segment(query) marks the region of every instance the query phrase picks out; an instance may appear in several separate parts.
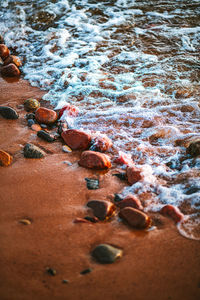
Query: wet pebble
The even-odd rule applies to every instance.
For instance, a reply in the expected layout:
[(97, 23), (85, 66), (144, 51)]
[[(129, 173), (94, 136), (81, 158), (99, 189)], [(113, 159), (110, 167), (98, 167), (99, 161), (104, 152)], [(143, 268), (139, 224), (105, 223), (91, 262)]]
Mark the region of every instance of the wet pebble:
[(57, 273), (55, 269), (48, 267), (47, 266), (46, 271), (47, 273), (52, 276), (55, 276)]
[(90, 151), (83, 151), (81, 155), (80, 161), (78, 162), (80, 166), (87, 168), (94, 169), (107, 169), (111, 167), (111, 165), (110, 158), (106, 155), (102, 153), (98, 152)]
[(8, 119), (18, 119), (19, 117), (18, 113), (12, 108), (7, 106), (0, 106), (0, 115), (5, 118)]
[(8, 56), (4, 61), (4, 65), (8, 65), (8, 64), (12, 63), (16, 65), (18, 67), (22, 66), (22, 63), (19, 57), (12, 55)]
[(192, 156), (192, 157), (196, 157), (196, 156), (200, 155), (200, 141), (196, 141), (196, 142), (189, 143), (191, 144), (187, 147), (186, 152), (188, 154)]
[(47, 129), (47, 125), (45, 124), (40, 124), (41, 128), (43, 129)]
[(148, 228), (151, 224), (151, 220), (149, 216), (139, 210), (136, 209), (131, 207), (126, 207), (122, 209), (119, 214), (120, 218), (121, 218), (127, 222), (131, 227), (138, 229), (143, 229)]
[(5, 44), (0, 44), (0, 56), (4, 61), (10, 54), (10, 52), (8, 48)]
[(2, 150), (0, 150), (0, 165), (2, 166), (6, 166), (6, 167), (10, 165), (12, 163), (13, 159), (11, 155), (6, 152)]
[(27, 124), (28, 122), (28, 127), (31, 127), (34, 123), (35, 125), (35, 121), (32, 119), (28, 119)]
[(127, 179), (126, 172), (119, 172), (121, 173), (116, 173), (111, 175), (115, 176), (121, 180), (126, 180)]
[(56, 122), (57, 120), (57, 113), (54, 111), (53, 110), (42, 107), (40, 107), (36, 110), (35, 115), (35, 117), (38, 123), (47, 124), (52, 124)]
[(41, 130), (37, 132), (37, 136), (42, 139), (46, 141), (52, 143), (50, 142), (54, 142), (54, 137), (47, 132), (43, 130)]
[(116, 205), (121, 209), (125, 207), (131, 207), (141, 210), (143, 210), (143, 207), (140, 201), (136, 196), (130, 194), (128, 195), (121, 201), (117, 202), (117, 204)]
[(131, 185), (141, 180), (142, 179), (143, 179), (142, 173), (140, 169), (139, 169), (134, 166), (129, 166), (128, 168), (127, 166), (126, 173), (127, 179), (128, 181)]
[(65, 144), (62, 148), (62, 151), (66, 153), (71, 153), (72, 151), (72, 149), (66, 145)]
[(20, 75), (20, 71), (16, 65), (12, 63), (11, 63), (7, 65), (2, 67), (1, 70), (1, 75), (7, 77), (19, 77)]
[(89, 178), (85, 178), (87, 186), (88, 189), (91, 190), (99, 189), (99, 180), (97, 179)]
[(33, 111), (33, 112), (37, 110), (40, 106), (40, 104), (38, 100), (32, 98), (28, 98), (30, 99), (25, 100), (24, 105), (25, 110), (29, 112), (29, 111)]
[(104, 152), (108, 151), (112, 146), (112, 141), (106, 136), (98, 136), (93, 139), (92, 138), (91, 145), (91, 146), (89, 150), (93, 151)]
[(122, 196), (118, 194), (114, 194), (114, 201), (117, 202), (124, 200), (123, 199), (123, 197)]
[(97, 246), (96, 246), (92, 252), (92, 257), (96, 259), (99, 263), (107, 264), (112, 263), (114, 263), (117, 259), (122, 257), (123, 251), (120, 249), (107, 244), (101, 244)]
[(69, 280), (63, 279), (62, 282), (64, 284), (68, 284), (69, 282)]
[(179, 207), (176, 207), (172, 205), (165, 205), (160, 211), (161, 214), (169, 217), (173, 219), (175, 223), (179, 223), (182, 219), (183, 221), (184, 216), (178, 208)]
[(92, 272), (92, 269), (90, 268), (88, 268), (83, 270), (79, 273), (82, 275), (85, 275)]
[(43, 150), (36, 146), (30, 143), (29, 143), (24, 146), (24, 157), (27, 158), (41, 158), (45, 156), (45, 152)]
[(31, 124), (31, 128), (33, 131), (37, 131), (36, 132), (41, 130), (41, 126), (38, 124), (33, 124), (32, 126)]
[(28, 219), (20, 219), (19, 222), (20, 223), (24, 225), (31, 225), (32, 222)]
[(26, 118), (27, 120), (32, 119), (34, 120), (35, 118), (35, 114), (33, 113), (28, 113), (27, 115), (26, 113)]
[(74, 129), (69, 129), (67, 130), (62, 132), (61, 135), (65, 143), (73, 150), (84, 150), (88, 149), (91, 141), (91, 136), (87, 133), (83, 131)]
[(94, 216), (98, 218), (99, 220), (103, 220), (108, 219), (115, 213), (116, 208), (114, 204), (108, 201), (102, 200), (90, 200), (87, 204), (88, 207), (92, 209)]

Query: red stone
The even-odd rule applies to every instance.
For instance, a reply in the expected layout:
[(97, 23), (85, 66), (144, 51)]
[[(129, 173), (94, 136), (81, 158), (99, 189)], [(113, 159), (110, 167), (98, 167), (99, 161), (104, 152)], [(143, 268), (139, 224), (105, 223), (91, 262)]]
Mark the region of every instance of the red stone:
[(0, 57), (4, 60), (9, 56), (10, 52), (7, 46), (3, 44), (0, 44)]
[(176, 223), (181, 222), (179, 221), (183, 220), (184, 216), (177, 207), (176, 207), (172, 205), (165, 205), (160, 211), (161, 214), (169, 217), (172, 218), (175, 222)]
[(84, 151), (81, 156), (81, 158), (79, 162), (79, 165), (83, 167), (94, 169), (107, 169), (111, 167), (111, 165), (110, 158), (106, 155), (102, 153), (93, 151)]
[(7, 57), (4, 62), (4, 65), (8, 65), (8, 64), (12, 63), (16, 65), (18, 67), (22, 66), (22, 64), (20, 58), (16, 56), (12, 55), (11, 55)]
[(70, 130), (63, 131), (61, 135), (66, 144), (72, 149), (75, 150), (85, 150), (89, 148), (91, 140), (91, 136), (87, 133), (83, 131), (74, 129), (68, 129)]
[(125, 197), (122, 201), (117, 202), (117, 204), (116, 205), (121, 209), (125, 207), (131, 207), (141, 210), (143, 210), (143, 207), (139, 199), (135, 196), (131, 194), (129, 194), (129, 195)]
[(68, 116), (75, 117), (77, 117), (79, 113), (79, 109), (75, 106), (68, 103), (67, 105), (66, 105), (60, 110), (59, 115), (59, 119), (60, 119), (65, 111), (67, 112)]
[(143, 180), (143, 177), (141, 173), (142, 173), (140, 169), (139, 169), (134, 166), (129, 166), (131, 167), (127, 167), (126, 172), (126, 174), (128, 181), (131, 185), (141, 180), (142, 178)]
[(41, 107), (37, 109), (35, 113), (35, 119), (36, 119), (38, 123), (45, 124), (51, 124), (55, 122), (56, 122), (57, 118), (57, 113), (54, 111), (53, 110)]
[(118, 158), (117, 156), (114, 160), (115, 163), (122, 165), (124, 164), (128, 166), (134, 165), (134, 163), (131, 157), (129, 157), (131, 156), (127, 154), (120, 151), (119, 150)]
[(151, 220), (149, 216), (139, 210), (136, 209), (131, 207), (126, 207), (122, 209), (119, 214), (120, 218), (121, 218), (124, 220), (132, 227), (140, 229), (144, 229), (150, 226), (151, 224)]
[(95, 151), (101, 152), (105, 152), (110, 149), (112, 145), (112, 141), (106, 136), (98, 136), (93, 139), (92, 140), (92, 147), (91, 145), (90, 150)]
[(92, 200), (87, 203), (87, 206), (93, 210), (93, 212), (94, 216), (98, 218), (99, 220), (103, 220), (108, 219), (113, 215), (116, 209), (115, 205), (112, 203), (108, 201), (100, 200)]
[(5, 66), (4, 65), (1, 69), (1, 72), (2, 76), (9, 77), (16, 77), (20, 76), (20, 72), (18, 68), (15, 64), (11, 63), (12, 64), (9, 64)]

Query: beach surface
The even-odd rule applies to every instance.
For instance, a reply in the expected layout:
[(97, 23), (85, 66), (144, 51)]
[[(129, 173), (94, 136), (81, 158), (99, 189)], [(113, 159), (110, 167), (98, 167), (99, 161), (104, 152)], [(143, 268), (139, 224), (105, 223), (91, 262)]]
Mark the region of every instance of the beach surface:
[[(39, 139), (36, 133), (27, 126), (23, 104), (26, 99), (31, 97), (41, 100), (44, 92), (30, 86), (28, 82), (22, 79), (6, 81), (0, 77), (0, 105), (7, 105), (16, 109), (19, 114), (19, 120), (7, 120), (0, 117), (0, 137), (1, 149), (7, 152), (13, 156), (13, 163), (8, 167), (0, 167), (0, 300), (30, 300), (63, 299), (74, 300), (78, 299), (97, 300), (101, 299), (168, 300), (195, 300), (200, 299), (200, 242), (184, 238), (178, 231), (173, 221), (158, 214), (153, 216), (157, 221), (156, 225), (153, 230), (145, 231), (134, 230), (125, 225), (116, 217), (107, 222), (89, 223), (74, 223), (75, 218), (82, 218), (88, 214), (86, 206), (87, 200), (111, 200), (113, 194), (120, 192), (127, 183), (112, 175), (116, 170), (112, 169), (108, 172), (96, 171), (82, 168), (77, 164), (81, 154), (78, 150), (71, 153), (62, 153), (62, 144), (59, 140), (51, 144)], [(102, 243), (107, 243), (123, 249), (123, 256), (113, 264), (100, 264), (92, 259), (91, 252), (95, 246)], [(23, 147), (28, 141), (43, 148), (47, 155), (42, 159), (26, 159), (23, 155)], [(85, 180), (86, 177), (100, 179), (100, 189), (88, 191)], [(31, 225), (25, 225), (18, 221), (22, 219), (30, 219)], [(48, 267), (56, 270), (56, 275), (52, 276), (47, 271)], [(79, 273), (88, 268), (92, 271), (84, 275)]]

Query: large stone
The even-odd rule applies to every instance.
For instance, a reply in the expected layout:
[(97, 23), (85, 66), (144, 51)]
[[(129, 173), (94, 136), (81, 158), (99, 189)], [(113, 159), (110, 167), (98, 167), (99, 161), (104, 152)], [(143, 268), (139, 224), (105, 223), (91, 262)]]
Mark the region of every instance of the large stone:
[(8, 119), (18, 119), (18, 117), (19, 117), (17, 112), (12, 108), (7, 106), (0, 106), (0, 115), (5, 118)]
[(160, 211), (161, 214), (169, 217), (173, 219), (175, 223), (179, 223), (182, 219), (183, 221), (184, 216), (177, 207), (176, 207), (172, 205), (165, 205)]
[(129, 166), (128, 168), (127, 166), (126, 173), (127, 179), (128, 181), (131, 185), (141, 180), (142, 179), (143, 179), (142, 173), (140, 169), (139, 169), (134, 166)]
[(44, 124), (52, 124), (56, 122), (57, 118), (57, 113), (54, 111), (53, 110), (42, 107), (41, 107), (37, 109), (35, 113), (35, 117), (37, 121), (38, 122)]
[(106, 136), (98, 136), (94, 138), (93, 137), (91, 144), (93, 145), (90, 148), (90, 150), (95, 151), (101, 152), (105, 152), (109, 150), (110, 149), (112, 145), (112, 141)]
[(0, 150), (0, 165), (3, 166), (9, 166), (12, 162), (13, 159), (11, 155), (6, 152), (2, 150)]
[(24, 105), (25, 110), (29, 112), (30, 111), (34, 112), (35, 111), (40, 107), (40, 104), (38, 100), (32, 98), (28, 98), (30, 99), (25, 100)]
[(106, 155), (102, 153), (91, 151), (85, 151), (81, 154), (81, 158), (79, 162), (78, 162), (80, 166), (87, 168), (94, 169), (107, 169), (111, 167), (111, 165), (110, 158)]
[(11, 63), (7, 65), (2, 67), (1, 70), (1, 75), (7, 77), (16, 77), (20, 76), (20, 71), (16, 65), (12, 63)]
[(120, 218), (121, 218), (127, 222), (131, 227), (138, 229), (144, 229), (150, 226), (151, 222), (151, 220), (149, 216), (139, 210), (136, 209), (131, 207), (126, 207), (122, 209), (119, 214)]
[(10, 52), (8, 48), (5, 44), (0, 44), (0, 57), (4, 60), (9, 56)]
[(87, 133), (83, 131), (74, 129), (68, 129), (70, 130), (63, 131), (61, 134), (62, 137), (65, 142), (71, 149), (76, 150), (85, 150), (89, 148), (91, 140), (91, 136)]
[(90, 200), (87, 204), (88, 207), (92, 209), (94, 216), (98, 218), (99, 220), (103, 220), (108, 219), (113, 215), (116, 209), (115, 205), (112, 203), (108, 201), (100, 200)]
[(143, 207), (139, 199), (135, 196), (131, 194), (127, 195), (122, 201), (117, 202), (117, 206), (121, 209), (127, 207), (131, 207), (141, 210), (143, 209)]
[(113, 263), (117, 260), (117, 259), (122, 257), (123, 251), (120, 249), (107, 244), (100, 244), (93, 249), (92, 253), (91, 253), (94, 258), (100, 263), (106, 264)]
[(25, 145), (24, 150), (24, 157), (29, 158), (41, 158), (45, 156), (45, 152), (38, 147), (30, 143), (29, 143)]
[(16, 65), (18, 67), (22, 66), (22, 63), (19, 57), (12, 55), (8, 56), (4, 61), (4, 65), (8, 65), (8, 64), (12, 63)]

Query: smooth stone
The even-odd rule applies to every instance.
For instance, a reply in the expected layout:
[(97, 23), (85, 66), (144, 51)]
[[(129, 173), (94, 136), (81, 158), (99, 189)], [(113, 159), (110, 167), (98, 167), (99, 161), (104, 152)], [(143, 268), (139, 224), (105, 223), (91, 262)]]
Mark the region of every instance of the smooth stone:
[(71, 153), (72, 151), (72, 149), (66, 145), (65, 144), (62, 148), (62, 151), (66, 153)]
[(116, 205), (121, 209), (125, 207), (131, 207), (141, 210), (143, 210), (143, 207), (139, 199), (135, 196), (131, 194), (129, 195), (128, 195), (121, 201), (116, 204)]
[(2, 166), (6, 166), (6, 167), (10, 165), (12, 163), (13, 159), (11, 155), (6, 152), (2, 150), (0, 150), (0, 165)]
[(126, 174), (126, 172), (122, 172), (120, 173), (116, 173), (111, 175), (115, 176), (121, 180), (126, 180), (127, 179)]
[(97, 179), (89, 178), (85, 178), (87, 186), (88, 189), (91, 190), (99, 189), (99, 180)]
[(178, 223), (183, 220), (184, 216), (178, 208), (172, 205), (165, 205), (160, 211), (161, 214), (165, 216), (167, 216), (173, 219), (175, 223)]
[(97, 246), (96, 246), (92, 252), (92, 257), (93, 257), (100, 263), (106, 264), (113, 263), (117, 260), (117, 259), (122, 257), (123, 251), (120, 249), (107, 244), (101, 244)]
[(143, 180), (142, 171), (134, 166), (128, 166), (126, 170), (126, 174), (128, 182), (132, 185), (133, 184), (141, 180), (142, 178)]
[(57, 273), (55, 269), (47, 267), (46, 270), (46, 272), (52, 276), (55, 276)]
[(64, 284), (68, 284), (69, 282), (69, 280), (63, 279), (62, 282)]
[(7, 106), (0, 106), (0, 115), (5, 118), (8, 119), (18, 119), (19, 117), (18, 113), (12, 108)]
[(5, 44), (0, 44), (0, 56), (4, 61), (10, 54), (10, 52), (8, 48)]
[(24, 157), (27, 158), (41, 158), (45, 156), (45, 152), (38, 147), (30, 143), (29, 143), (25, 145), (24, 150)]
[(61, 136), (67, 145), (73, 150), (84, 150), (88, 149), (91, 141), (91, 136), (87, 133), (83, 131), (74, 129), (69, 129), (67, 130), (62, 132), (61, 135)]
[(27, 115), (26, 113), (26, 118), (27, 120), (32, 119), (34, 120), (35, 118), (35, 114), (33, 113), (28, 113)]
[(149, 216), (139, 210), (136, 209), (131, 207), (126, 207), (122, 209), (119, 214), (120, 218), (121, 218), (127, 222), (131, 227), (138, 229), (144, 229), (150, 226), (151, 224), (151, 220)]
[(19, 57), (12, 55), (8, 56), (4, 61), (4, 65), (8, 65), (8, 64), (12, 63), (16, 65), (18, 67), (22, 66), (22, 63)]
[(57, 120), (57, 113), (54, 111), (53, 110), (42, 107), (41, 107), (37, 109), (35, 113), (35, 117), (37, 121), (38, 122), (44, 124), (52, 124), (56, 122)]
[(90, 151), (83, 151), (81, 155), (80, 161), (78, 162), (80, 166), (87, 168), (94, 169), (107, 169), (111, 167), (111, 165), (110, 158), (106, 155), (102, 153), (98, 152)]
[(2, 67), (1, 70), (1, 75), (7, 77), (19, 77), (20, 75), (20, 71), (16, 65), (12, 63), (11, 63), (7, 65)]
[(46, 141), (52, 143), (50, 142), (54, 142), (54, 137), (52, 136), (47, 132), (43, 130), (39, 130), (41, 131), (37, 131), (37, 136), (42, 139)]
[(189, 143), (191, 144), (187, 147), (186, 152), (188, 154), (192, 156), (192, 157), (196, 157), (196, 156), (200, 155), (200, 141), (196, 141), (196, 142)]
[(96, 217), (100, 220), (104, 220), (108, 219), (114, 215), (116, 208), (114, 204), (108, 201), (102, 200), (90, 200), (87, 204), (88, 207), (92, 209), (94, 216)]
[(28, 119), (27, 124), (28, 122), (28, 127), (31, 127), (34, 123), (35, 125), (35, 121), (32, 119)]
[(82, 275), (84, 275), (92, 272), (92, 269), (90, 268), (86, 268), (88, 269), (85, 269), (79, 273)]
[(31, 221), (28, 219), (20, 219), (19, 222), (20, 223), (24, 225), (31, 225)]
[(92, 144), (89, 150), (94, 151), (101, 152), (105, 152), (109, 150), (112, 146), (112, 141), (106, 136), (98, 136), (93, 139), (92, 138), (91, 144)]
[(41, 126), (38, 124), (33, 124), (31, 127), (32, 130), (37, 132), (41, 130)]
[(130, 157), (132, 156), (121, 151), (120, 150), (117, 157), (115, 157), (114, 162), (115, 163), (122, 165), (125, 165), (130, 166), (134, 164), (132, 158)]
[(41, 128), (43, 129), (47, 129), (47, 125), (45, 124), (40, 124)]
[(26, 100), (25, 99), (24, 106), (25, 110), (28, 111), (36, 111), (40, 106), (40, 104), (38, 100), (31, 98)]

